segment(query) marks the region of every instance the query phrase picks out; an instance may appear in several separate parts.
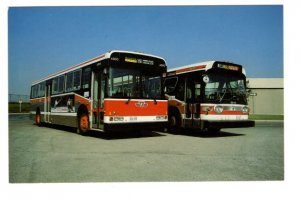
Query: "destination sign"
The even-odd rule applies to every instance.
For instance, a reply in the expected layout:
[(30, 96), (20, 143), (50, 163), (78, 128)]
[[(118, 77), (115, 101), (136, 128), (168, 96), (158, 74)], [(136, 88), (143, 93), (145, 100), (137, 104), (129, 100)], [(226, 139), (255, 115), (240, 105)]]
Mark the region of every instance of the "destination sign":
[(220, 68), (228, 70), (238, 71), (239, 69), (239, 67), (237, 66), (222, 64), (218, 64), (217, 67)]
[(138, 62), (136, 58), (133, 58), (125, 57), (125, 62), (137, 63)]
[(135, 63), (142, 64), (150, 65), (154, 65), (154, 61), (153, 60), (141, 59), (133, 58), (129, 57), (125, 57), (125, 62)]

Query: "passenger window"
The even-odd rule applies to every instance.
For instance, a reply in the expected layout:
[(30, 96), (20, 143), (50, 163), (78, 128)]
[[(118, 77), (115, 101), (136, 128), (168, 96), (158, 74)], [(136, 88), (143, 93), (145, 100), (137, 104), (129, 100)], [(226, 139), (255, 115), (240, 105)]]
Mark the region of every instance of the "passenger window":
[(89, 88), (90, 86), (91, 69), (90, 67), (89, 67), (84, 69), (83, 70), (83, 74), (82, 79), (83, 77), (82, 84), (83, 89)]
[(196, 82), (195, 83), (195, 98), (196, 102), (200, 102), (201, 98), (201, 84)]
[(52, 93), (55, 94), (56, 94), (64, 92), (64, 86), (65, 84), (64, 79), (65, 81), (65, 76), (63, 75), (58, 77), (57, 77), (53, 79), (52, 84)]
[(80, 88), (81, 74), (81, 70), (76, 70), (78, 71), (74, 71), (74, 79), (73, 90), (79, 90)]
[(58, 79), (58, 93), (60, 93), (64, 92), (64, 79), (65, 77), (64, 76), (60, 76)]
[(33, 87), (32, 85), (32, 89), (31, 94), (32, 98), (37, 98), (38, 96), (38, 85), (34, 85)]
[(76, 70), (78, 71), (70, 72), (66, 75), (66, 91), (68, 92), (76, 90), (79, 90), (80, 88), (81, 72), (81, 70)]
[(184, 95), (185, 87), (185, 83), (184, 79), (181, 78), (178, 80), (177, 87), (175, 95), (176, 99), (183, 101), (184, 101)]
[(58, 92), (58, 78), (54, 78), (52, 82), (52, 94), (57, 94)]
[(67, 92), (72, 91), (73, 87), (73, 72), (69, 73), (66, 75), (66, 90)]
[(175, 89), (178, 79), (177, 77), (173, 77), (169, 78), (166, 78), (164, 83), (165, 91), (167, 94), (171, 94), (174, 93)]
[(45, 96), (45, 82), (41, 83), (39, 85), (39, 95), (37, 96), (41, 97)]

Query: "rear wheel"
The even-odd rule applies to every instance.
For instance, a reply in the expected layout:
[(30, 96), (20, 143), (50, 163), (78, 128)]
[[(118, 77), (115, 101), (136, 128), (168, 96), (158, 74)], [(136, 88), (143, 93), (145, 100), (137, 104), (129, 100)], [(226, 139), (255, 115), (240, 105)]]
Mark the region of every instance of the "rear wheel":
[(80, 115), (79, 113), (78, 120), (78, 132), (81, 134), (87, 134), (87, 133), (89, 130), (89, 117), (87, 113), (81, 113)]

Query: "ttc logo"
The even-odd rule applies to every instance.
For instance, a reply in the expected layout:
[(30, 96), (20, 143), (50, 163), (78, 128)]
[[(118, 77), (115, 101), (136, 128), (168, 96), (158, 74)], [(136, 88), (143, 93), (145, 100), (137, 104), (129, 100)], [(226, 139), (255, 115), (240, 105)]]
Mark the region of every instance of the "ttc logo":
[(135, 103), (135, 106), (141, 108), (146, 108), (148, 105), (149, 104), (143, 101), (138, 101), (140, 102)]

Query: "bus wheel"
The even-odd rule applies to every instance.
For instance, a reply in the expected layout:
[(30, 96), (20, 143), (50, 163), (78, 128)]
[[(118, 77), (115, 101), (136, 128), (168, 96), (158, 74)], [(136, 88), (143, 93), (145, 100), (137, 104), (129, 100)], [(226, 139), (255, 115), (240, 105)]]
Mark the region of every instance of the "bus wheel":
[(173, 112), (171, 111), (169, 115), (169, 119), (168, 130), (173, 133), (179, 133), (181, 128), (181, 120), (179, 114), (177, 112)]
[(88, 132), (89, 128), (89, 117), (87, 113), (81, 113), (78, 118), (78, 132), (81, 134), (86, 134)]
[(41, 116), (40, 112), (37, 111), (36, 113), (35, 120), (37, 126), (41, 126)]

